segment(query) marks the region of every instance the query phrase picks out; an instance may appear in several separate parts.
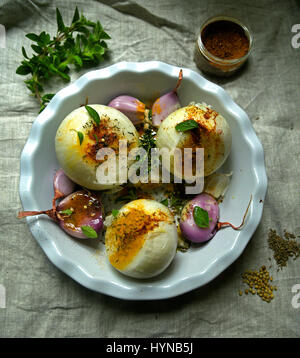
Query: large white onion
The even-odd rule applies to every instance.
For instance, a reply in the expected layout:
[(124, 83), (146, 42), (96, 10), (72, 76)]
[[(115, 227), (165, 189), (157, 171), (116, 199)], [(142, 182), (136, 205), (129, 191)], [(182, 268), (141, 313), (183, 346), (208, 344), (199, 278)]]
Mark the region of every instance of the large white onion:
[[(157, 133), (157, 148), (167, 148), (173, 153), (176, 148), (182, 149), (187, 148), (204, 148), (204, 177), (214, 173), (224, 162), (230, 153), (232, 137), (230, 128), (225, 118), (209, 107), (205, 105), (192, 105), (178, 109), (169, 115), (161, 124)], [(175, 130), (176, 125), (187, 120), (193, 120), (198, 123), (199, 128), (182, 132)], [(173, 158), (171, 154), (171, 166), (170, 171), (174, 174), (174, 167)]]
[[(96, 104), (90, 106), (99, 113), (100, 121), (99, 128), (95, 123), (84, 107), (77, 108), (68, 115), (61, 123), (57, 131), (55, 141), (55, 147), (58, 160), (61, 166), (68, 177), (78, 184), (90, 189), (99, 190), (109, 189), (121, 185), (118, 181), (118, 175), (116, 183), (101, 184), (97, 180), (96, 173), (99, 162), (96, 158), (97, 149), (106, 143), (106, 147), (115, 149), (118, 155), (119, 140), (128, 140), (128, 150), (137, 147), (139, 143), (138, 134), (132, 122), (122, 113), (116, 109), (102, 105)], [(78, 132), (83, 133), (83, 140), (81, 145), (78, 136)]]

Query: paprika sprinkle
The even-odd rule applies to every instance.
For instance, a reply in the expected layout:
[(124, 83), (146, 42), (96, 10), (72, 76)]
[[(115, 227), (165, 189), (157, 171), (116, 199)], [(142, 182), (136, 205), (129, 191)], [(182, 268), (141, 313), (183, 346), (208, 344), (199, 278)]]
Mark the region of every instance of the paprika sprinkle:
[(198, 37), (196, 43), (194, 60), (199, 68), (205, 72), (225, 76), (233, 74), (237, 69), (241, 67), (248, 57), (252, 46), (252, 37), (248, 28), (238, 20), (227, 16), (217, 16), (206, 21), (202, 26)]
[(225, 59), (237, 59), (245, 56), (249, 49), (249, 41), (242, 27), (234, 22), (225, 20), (221, 20), (208, 24), (202, 31), (202, 41), (207, 50), (213, 55), (220, 58)]

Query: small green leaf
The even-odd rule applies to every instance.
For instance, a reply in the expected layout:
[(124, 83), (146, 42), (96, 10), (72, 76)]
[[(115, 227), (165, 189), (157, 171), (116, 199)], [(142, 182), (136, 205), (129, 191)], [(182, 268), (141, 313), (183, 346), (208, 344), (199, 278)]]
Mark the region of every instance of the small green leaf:
[(167, 207), (168, 207), (168, 199), (167, 198), (163, 200), (161, 202), (159, 202)]
[(30, 73), (31, 71), (30, 67), (23, 65), (22, 65), (18, 67), (16, 71), (17, 74), (22, 75), (26, 75)]
[(25, 48), (22, 46), (22, 52), (23, 56), (27, 59), (29, 59), (26, 52)]
[(207, 211), (198, 206), (195, 206), (193, 212), (193, 214), (194, 220), (197, 226), (201, 228), (208, 228), (209, 226), (209, 216)]
[(25, 35), (27, 38), (35, 42), (38, 42), (39, 40), (39, 36), (33, 33), (29, 33)]
[(81, 226), (81, 229), (84, 235), (88, 238), (97, 238), (98, 236), (97, 232), (90, 226)]
[(148, 119), (152, 122), (153, 117), (152, 114), (152, 109), (150, 109), (148, 113)]
[(42, 47), (35, 45), (31, 45), (32, 49), (38, 54), (41, 54), (43, 51)]
[(46, 107), (46, 106), (42, 104), (40, 107), (40, 109), (38, 113), (41, 113)]
[(58, 8), (56, 8), (56, 14), (57, 22), (58, 30), (59, 32), (63, 32), (65, 28), (65, 27), (62, 16)]
[(76, 56), (75, 54), (74, 59), (75, 64), (79, 66), (80, 67), (84, 66), (83, 65), (83, 63), (81, 59), (77, 54)]
[(58, 70), (55, 66), (55, 65), (51, 63), (49, 66), (49, 71), (50, 69), (53, 73), (57, 73), (58, 71)]
[(175, 128), (177, 131), (184, 132), (188, 130), (194, 129), (199, 127), (198, 123), (194, 120), (190, 119), (192, 120), (187, 120), (176, 125)]
[(46, 94), (44, 95), (43, 95), (42, 99), (45, 101), (49, 101), (53, 98), (55, 94)]
[(84, 137), (83, 133), (79, 131), (77, 131), (77, 134), (79, 139), (80, 145), (82, 144)]
[(97, 126), (100, 124), (100, 118), (98, 113), (91, 107), (86, 105), (85, 107), (89, 114), (95, 122)]
[(45, 31), (44, 31), (39, 35), (39, 38), (40, 42), (39, 40), (38, 44), (44, 46), (42, 45), (47, 45), (50, 41), (50, 36), (48, 33), (47, 35)]
[(79, 20), (80, 19), (79, 12), (77, 6), (76, 6), (74, 14), (72, 21), (72, 24)]
[(113, 209), (112, 211), (112, 215), (115, 217), (117, 217), (119, 212), (119, 210)]
[(99, 140), (99, 138), (98, 137), (94, 132), (93, 136), (98, 144)]
[(68, 215), (72, 215), (74, 211), (70, 209), (66, 209), (59, 212), (61, 214)]
[(57, 71), (58, 75), (62, 78), (67, 81), (70, 81), (70, 76), (63, 72), (59, 71)]
[(103, 39), (111, 39), (111, 37), (104, 31), (102, 31), (100, 35), (100, 38)]

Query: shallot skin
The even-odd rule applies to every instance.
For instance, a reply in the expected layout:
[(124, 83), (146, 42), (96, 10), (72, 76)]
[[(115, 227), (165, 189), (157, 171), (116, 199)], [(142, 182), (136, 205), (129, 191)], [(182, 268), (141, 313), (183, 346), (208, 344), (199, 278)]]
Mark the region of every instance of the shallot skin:
[[(182, 211), (180, 222), (180, 229), (184, 237), (188, 240), (195, 243), (200, 243), (205, 242), (209, 240), (216, 234), (217, 230), (217, 225), (219, 217), (219, 207), (217, 201), (210, 195), (205, 193), (201, 193), (194, 198), (186, 204)], [(208, 228), (204, 228), (198, 227), (194, 219), (193, 214), (194, 208), (197, 206), (207, 211), (210, 219)]]
[(145, 108), (146, 110), (145, 104), (136, 98), (126, 95), (120, 95), (109, 102), (108, 106), (114, 108), (118, 110), (124, 114), (131, 120), (134, 125), (136, 125), (142, 122), (143, 122), (145, 114)]
[(55, 213), (56, 207), (56, 200), (67, 196), (75, 191), (76, 185), (65, 173), (62, 169), (58, 169), (60, 170), (57, 170), (54, 176), (53, 183), (54, 193), (54, 197), (52, 202), (53, 204), (53, 209)]
[(163, 120), (170, 114), (181, 107), (180, 102), (178, 96), (176, 92), (173, 91), (168, 93), (157, 99), (154, 103), (152, 107), (152, 123), (153, 125), (158, 127)]
[[(81, 190), (71, 194), (62, 200), (59, 204), (56, 209), (58, 219), (58, 223), (61, 228), (70, 235), (77, 238), (84, 239), (88, 239), (83, 233), (80, 226), (90, 226), (98, 233), (102, 230), (104, 218), (103, 209), (102, 205), (97, 196), (85, 190)], [(61, 212), (67, 209), (74, 211), (71, 215), (65, 215)]]
[(74, 192), (76, 185), (65, 173), (63, 170), (64, 169), (60, 169), (56, 171), (53, 181), (54, 192), (61, 196), (59, 197), (64, 197)]
[(100, 200), (100, 196), (97, 192), (93, 193), (85, 189), (72, 193), (63, 199), (55, 209), (40, 211), (27, 211), (19, 212), (18, 217), (19, 219), (26, 217), (40, 215), (47, 215), (52, 219), (66, 232), (71, 236), (82, 239), (87, 239), (81, 228), (83, 226), (88, 226), (95, 230), (97, 234), (103, 229), (104, 223), (104, 210)]
[(152, 108), (152, 125), (158, 127), (164, 119), (168, 117), (171, 113), (175, 111), (181, 107), (180, 101), (178, 96), (177, 91), (182, 81), (183, 76), (183, 72), (181, 68), (178, 79), (176, 86), (171, 92), (167, 93), (160, 97), (153, 103)]

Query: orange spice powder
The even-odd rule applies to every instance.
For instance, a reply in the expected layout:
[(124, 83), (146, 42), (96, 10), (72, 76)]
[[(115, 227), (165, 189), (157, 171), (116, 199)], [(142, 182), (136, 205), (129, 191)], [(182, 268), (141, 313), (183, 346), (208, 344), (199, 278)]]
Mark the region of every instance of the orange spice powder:
[(137, 208), (130, 207), (128, 211), (119, 213), (117, 217), (113, 221), (111, 226), (107, 228), (106, 239), (106, 246), (108, 250), (108, 254), (109, 260), (114, 267), (118, 269), (124, 269), (138, 253), (144, 244), (147, 233), (158, 227), (160, 222), (169, 219), (168, 215), (160, 210), (157, 210), (151, 214), (145, 212), (144, 207), (141, 203)]
[(249, 40), (246, 35), (242, 27), (234, 22), (225, 20), (220, 20), (211, 23), (206, 26), (202, 31), (201, 35), (202, 41), (206, 49), (213, 55), (220, 58), (227, 60), (231, 60), (240, 58), (244, 56), (248, 52), (249, 48)]

